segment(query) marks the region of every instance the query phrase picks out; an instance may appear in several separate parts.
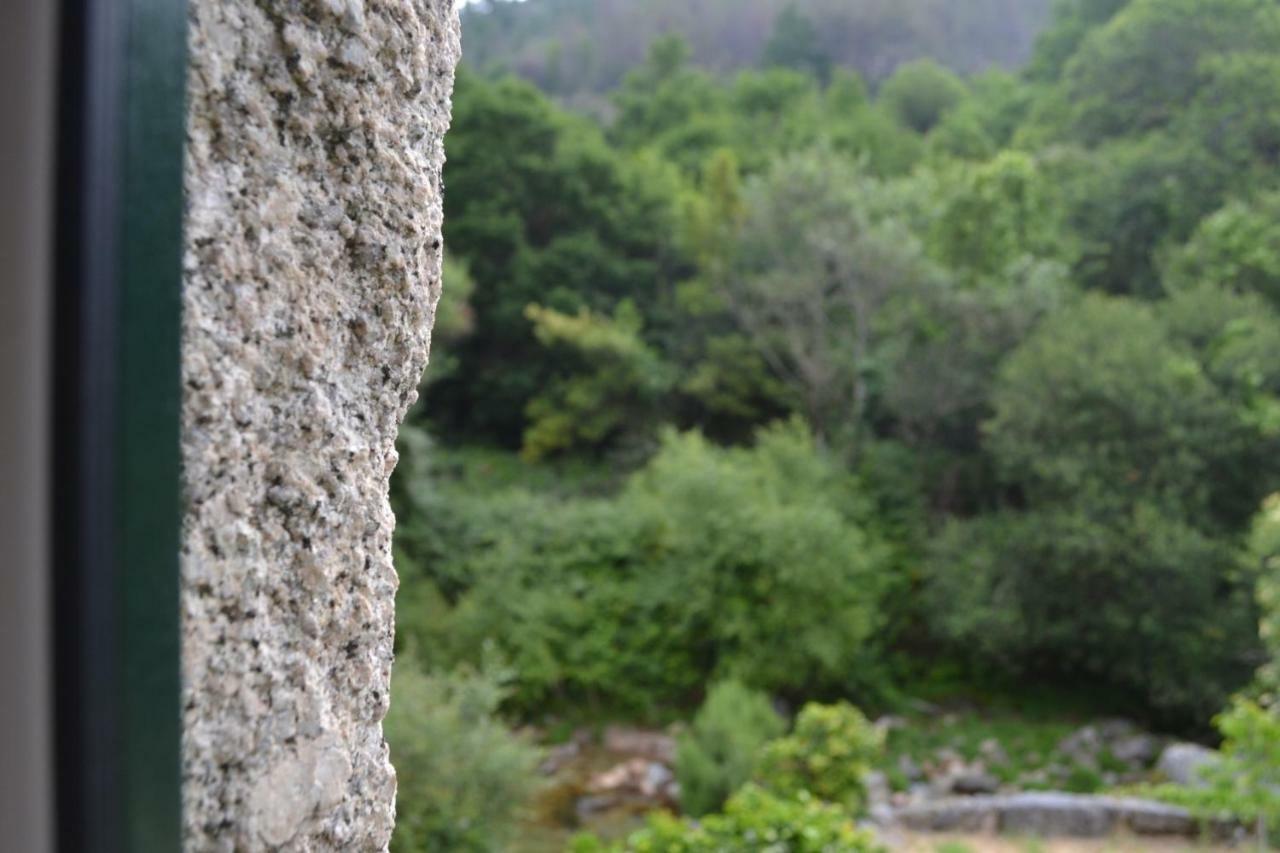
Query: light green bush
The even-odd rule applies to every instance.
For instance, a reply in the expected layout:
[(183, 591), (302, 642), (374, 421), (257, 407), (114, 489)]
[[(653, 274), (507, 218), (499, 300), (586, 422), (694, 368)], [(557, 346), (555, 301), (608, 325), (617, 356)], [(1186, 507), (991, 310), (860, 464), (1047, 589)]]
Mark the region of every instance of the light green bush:
[(874, 727), (860, 710), (845, 702), (829, 705), (810, 703), (801, 710), (792, 733), (765, 746), (761, 755), (757, 777), (761, 783), (780, 796), (797, 797), (808, 794), (827, 802), (835, 803), (857, 815), (866, 805), (865, 776), (882, 756), (884, 749), (883, 734)]
[[(773, 693), (803, 696), (812, 691), (874, 690), (881, 684), (879, 638), (881, 599), (895, 581), (896, 563), (867, 518), (872, 516), (858, 483), (820, 452), (801, 426), (792, 425), (764, 431), (753, 449), (719, 449), (696, 434), (667, 434), (657, 455), (616, 497), (562, 500), (508, 490), (482, 500), (463, 492), (432, 521), (438, 536), (421, 567), (402, 565), (404, 602), (430, 613), (426, 616), (407, 614), (405, 623), (439, 664), (471, 659), (488, 639), (497, 644), (515, 671), (511, 709), (542, 712), (555, 707), (645, 714), (685, 703), (711, 680), (728, 677)], [(457, 512), (463, 515), (456, 527), (445, 524)]]
[(391, 847), (397, 853), (422, 853), (426, 851), (456, 851), (460, 853), (494, 853), (505, 849), (536, 783), (537, 749), (509, 731), (495, 713), (505, 694), (504, 675), (491, 666), (480, 672), (461, 671), (449, 675), (425, 673), (413, 656), (402, 656), (395, 668), (392, 687), (392, 703), (384, 725), (398, 779), (396, 825)]
[(1257, 593), (1260, 612), (1260, 634), (1268, 655), (1268, 660), (1259, 673), (1259, 682), (1271, 701), (1280, 700), (1274, 693), (1280, 689), (1280, 493), (1267, 498), (1253, 524), (1247, 551), (1247, 562), (1250, 570), (1258, 574)]
[(1223, 737), (1220, 762), (1200, 771), (1205, 784), (1198, 786), (1165, 784), (1142, 790), (1143, 794), (1184, 807), (1206, 818), (1230, 818), (1257, 825), (1260, 835), (1274, 842), (1280, 839), (1280, 709), (1238, 697), (1214, 722)]
[(580, 839), (574, 848), (575, 853), (591, 853), (608, 850), (612, 853), (772, 853), (869, 853), (881, 850), (870, 834), (856, 827), (851, 816), (837, 807), (817, 800), (804, 792), (793, 799), (780, 798), (758, 787), (748, 786), (728, 801), (723, 814), (711, 815), (700, 821), (681, 820), (662, 813), (651, 817), (647, 828), (634, 834), (623, 844), (608, 848), (590, 839)]
[(690, 731), (680, 738), (676, 760), (676, 774), (680, 784), (682, 808), (687, 815), (700, 816), (719, 809), (731, 794), (750, 779), (761, 746), (785, 730), (784, 721), (774, 712), (767, 695), (750, 689), (735, 681), (725, 681), (711, 687), (706, 700), (694, 719)]

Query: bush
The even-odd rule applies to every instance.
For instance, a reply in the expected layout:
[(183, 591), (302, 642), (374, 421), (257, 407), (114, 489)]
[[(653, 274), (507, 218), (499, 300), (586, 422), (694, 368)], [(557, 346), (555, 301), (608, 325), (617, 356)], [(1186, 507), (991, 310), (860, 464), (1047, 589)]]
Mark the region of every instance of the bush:
[(867, 853), (881, 849), (870, 834), (856, 827), (852, 818), (837, 807), (819, 802), (803, 792), (796, 799), (783, 799), (755, 786), (748, 786), (728, 801), (724, 813), (710, 816), (698, 822), (677, 819), (665, 814), (651, 816), (647, 828), (634, 834), (623, 844), (607, 848), (592, 840), (580, 838), (573, 849), (576, 853), (590, 853), (607, 850), (617, 853), (758, 853), (763, 850), (784, 853)]
[(1018, 509), (951, 524), (937, 540), (929, 564), (928, 604), (934, 629), (969, 655), (1015, 673), (1033, 672), (1117, 688), (1172, 724), (1204, 720), (1246, 682), (1255, 664), (1254, 614), (1247, 582), (1238, 569), (1234, 540), (1242, 525), (1241, 498), (1267, 486), (1266, 465), (1253, 461), (1258, 440), (1232, 396), (1222, 391), (1192, 348), (1173, 338), (1161, 315), (1127, 300), (1092, 295), (1050, 317), (1005, 362), (998, 377), (986, 441)]
[(1169, 724), (1198, 725), (1249, 679), (1256, 642), (1248, 590), (1238, 579), (1230, 542), (1213, 539), (1147, 503), (1121, 509), (1086, 492), (1078, 505), (1006, 513), (949, 525), (936, 540), (929, 561), (926, 600), (933, 630), (971, 660), (1016, 677), (1036, 676), (1089, 687), (1096, 695), (1108, 690), (1138, 702)]
[(1280, 840), (1280, 770), (1280, 710), (1238, 697), (1214, 722), (1224, 739), (1219, 762), (1204, 769), (1201, 774), (1204, 784), (1200, 786), (1160, 785), (1144, 792), (1156, 798), (1182, 806), (1206, 818), (1228, 817), (1247, 822), (1259, 822), (1261, 834), (1269, 832), (1272, 842)]
[(865, 776), (882, 756), (884, 749), (884, 737), (857, 708), (843, 702), (833, 705), (808, 704), (802, 709), (792, 733), (765, 746), (759, 762), (758, 780), (779, 796), (795, 798), (807, 794), (841, 806), (855, 814), (860, 813), (866, 805)]
[(1280, 690), (1280, 494), (1274, 494), (1267, 499), (1253, 524), (1247, 551), (1248, 569), (1258, 575), (1257, 593), (1260, 616), (1260, 634), (1268, 659), (1259, 674), (1259, 681), (1262, 688), (1272, 694), (1268, 697), (1272, 702), (1280, 700), (1274, 693)]
[(713, 685), (705, 702), (695, 717), (690, 731), (679, 740), (676, 761), (676, 774), (680, 784), (682, 809), (689, 815), (699, 816), (720, 809), (731, 794), (750, 779), (760, 748), (769, 740), (781, 734), (785, 728), (783, 720), (774, 712), (767, 695), (749, 689), (734, 680)]
[(1227, 453), (1238, 451), (1242, 443), (1239, 419), (1189, 351), (1175, 344), (1157, 314), (1130, 300), (1090, 295), (1074, 306), (1056, 312), (1004, 362), (994, 394), (994, 415), (986, 426), (987, 442), (1008, 481), (1017, 483), (1033, 503), (1074, 500), (1085, 494), (1126, 502), (1140, 496), (1161, 503), (1184, 517), (1210, 520), (1215, 507), (1216, 467)]
[(421, 602), (428, 615), (404, 614), (438, 663), (472, 659), (487, 639), (497, 643), (516, 673), (512, 710), (544, 712), (556, 706), (644, 714), (687, 702), (706, 682), (728, 677), (769, 692), (799, 696), (815, 691), (875, 690), (881, 686), (877, 632), (883, 623), (879, 603), (894, 581), (891, 552), (869, 528), (870, 511), (856, 482), (823, 456), (800, 426), (767, 429), (753, 449), (716, 449), (698, 435), (667, 434), (657, 455), (616, 497), (562, 500), (509, 491), (483, 499), (460, 493), (458, 506), (468, 506), (466, 521), (441, 532), (455, 542), (436, 541), (430, 552), (440, 556), (417, 574), (404, 566), (406, 603)]
[(509, 731), (495, 713), (505, 694), (504, 675), (491, 667), (479, 672), (460, 671), (449, 675), (424, 673), (413, 656), (401, 656), (394, 673), (391, 706), (384, 725), (398, 779), (396, 825), (391, 848), (399, 853), (439, 850), (484, 852), (504, 850), (536, 783), (537, 749)]

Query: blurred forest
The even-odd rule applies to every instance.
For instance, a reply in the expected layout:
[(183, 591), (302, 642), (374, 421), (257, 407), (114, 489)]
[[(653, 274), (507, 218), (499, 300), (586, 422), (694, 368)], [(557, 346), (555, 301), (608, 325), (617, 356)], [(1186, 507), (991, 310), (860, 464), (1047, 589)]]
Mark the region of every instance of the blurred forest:
[(774, 50), (785, 49), (787, 40), (813, 32), (813, 46), (824, 63), (855, 70), (872, 84), (882, 80), (902, 63), (928, 57), (960, 73), (974, 73), (993, 67), (1017, 68), (1029, 57), (1035, 37), (1047, 21), (1052, 0), (716, 0), (535, 0), (531, 2), (490, 1), (470, 4), (464, 12), (467, 64), (485, 72), (511, 72), (530, 80), (551, 95), (579, 106), (608, 109), (607, 94), (645, 57), (653, 41), (664, 35), (679, 35), (690, 47), (693, 64), (721, 74), (756, 66)]
[[(1280, 642), (1280, 497), (1280, 400), (1280, 5), (1273, 0), (1081, 0), (950, 2), (530, 0), (469, 10), (446, 167), (446, 283), (421, 401), (405, 426), (394, 480), (400, 660), (388, 732), (401, 777), (399, 850), (528, 850), (534, 765), (579, 730), (618, 723), (681, 728), (676, 806), (704, 823), (657, 817), (629, 841), (580, 838), (574, 850), (757, 850), (740, 839), (807, 825), (816, 846), (791, 841), (785, 850), (869, 850), (875, 844), (851, 823), (871, 806), (864, 771), (877, 767), (900, 797), (916, 790), (907, 762), (935, 763), (939, 722), (919, 708), (976, 707), (942, 742), (1002, 785), (1092, 792), (1125, 788), (1280, 828), (1280, 712), (1274, 703)], [(1220, 749), (1217, 783), (1173, 788), (1152, 751), (1110, 747), (1055, 763), (1072, 725), (1120, 715), (1157, 738), (1194, 737)], [(538, 806), (541, 824), (581, 822), (580, 799)], [(868, 719), (907, 717), (887, 738)]]

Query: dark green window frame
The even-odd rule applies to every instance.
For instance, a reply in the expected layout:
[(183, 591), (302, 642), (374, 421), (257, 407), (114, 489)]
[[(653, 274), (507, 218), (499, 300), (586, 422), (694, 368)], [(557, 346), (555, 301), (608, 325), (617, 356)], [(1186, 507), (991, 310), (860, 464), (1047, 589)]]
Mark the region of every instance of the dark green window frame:
[(184, 0), (62, 0), (60, 7), (55, 316), (54, 591), (56, 828), (58, 849), (67, 853), (170, 853), (181, 848), (179, 548), (180, 544), (180, 346), (186, 9)]

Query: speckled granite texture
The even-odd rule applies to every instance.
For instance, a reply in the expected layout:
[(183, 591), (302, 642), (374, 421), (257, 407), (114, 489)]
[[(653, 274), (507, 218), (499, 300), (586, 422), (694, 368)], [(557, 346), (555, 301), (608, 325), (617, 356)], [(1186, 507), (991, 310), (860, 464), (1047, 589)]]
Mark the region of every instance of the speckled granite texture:
[(186, 497), (183, 564), (184, 772), (186, 850), (376, 851), (386, 849), (393, 825), (395, 780), (380, 725), (388, 706), (396, 580), (391, 558), (392, 515), (386, 498), (396, 433), (425, 365), (440, 282), (442, 161), (460, 33), (452, 0), (191, 0), (184, 335), (184, 450)]

